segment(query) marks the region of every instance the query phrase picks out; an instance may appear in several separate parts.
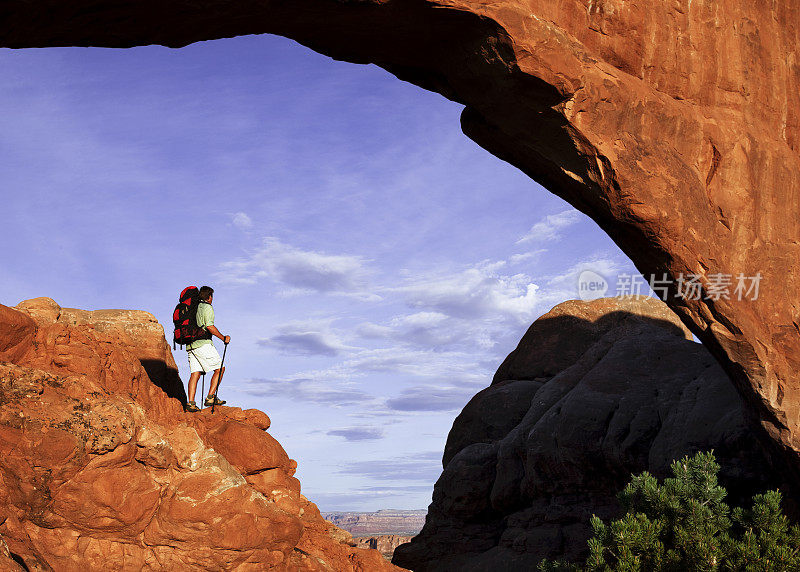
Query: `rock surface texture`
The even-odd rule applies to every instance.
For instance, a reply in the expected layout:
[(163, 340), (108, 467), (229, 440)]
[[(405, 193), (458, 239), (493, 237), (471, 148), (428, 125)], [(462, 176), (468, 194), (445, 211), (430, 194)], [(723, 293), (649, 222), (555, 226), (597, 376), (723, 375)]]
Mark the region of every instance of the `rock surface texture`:
[[(800, 273), (800, 89), (800, 2), (768, 0), (507, 0), (499, 3), (482, 0), (234, 0), (230, 2), (86, 0), (6, 0), (0, 8), (0, 45), (14, 48), (70, 45), (124, 47), (154, 43), (178, 47), (198, 40), (267, 32), (287, 36), (334, 58), (379, 65), (398, 77), (464, 104), (463, 132), (492, 153), (513, 164), (594, 219), (646, 274), (671, 279), (697, 274), (704, 290), (701, 299), (677, 297), (673, 286), (665, 300), (719, 360), (745, 398), (754, 421), (774, 443), (776, 455), (787, 456), (800, 468)], [(751, 276), (762, 275), (759, 297), (716, 297), (716, 275)]]
[(12, 570), (50, 571), (123, 570), (226, 570), (349, 571), (396, 570), (377, 551), (357, 549), (350, 535), (322, 519), (315, 505), (300, 494), (300, 482), (293, 476), (297, 465), (267, 432), (271, 420), (261, 411), (224, 407), (191, 415), (182, 411), (182, 387), (161, 325), (147, 312), (112, 310), (90, 312), (60, 308), (53, 300), (42, 298), (21, 303), (16, 309), (0, 305), (0, 568)]
[(647, 470), (660, 477), (668, 476), (671, 461), (700, 450), (713, 449), (722, 467), (721, 478), (733, 501), (781, 484), (786, 472), (769, 467), (769, 455), (747, 425), (742, 400), (719, 365), (702, 345), (692, 342), (685, 328), (663, 303), (652, 298), (627, 299), (607, 298), (590, 302), (568, 301), (538, 319), (499, 369), (492, 385), (474, 396), (457, 418), (448, 437), (443, 459), (444, 470), (436, 484), (425, 527), (411, 542), (396, 549), (393, 562), (418, 572), (462, 570), (515, 571), (533, 569), (542, 557), (576, 559), (585, 553), (591, 514), (605, 519), (619, 515), (616, 496), (634, 473)]

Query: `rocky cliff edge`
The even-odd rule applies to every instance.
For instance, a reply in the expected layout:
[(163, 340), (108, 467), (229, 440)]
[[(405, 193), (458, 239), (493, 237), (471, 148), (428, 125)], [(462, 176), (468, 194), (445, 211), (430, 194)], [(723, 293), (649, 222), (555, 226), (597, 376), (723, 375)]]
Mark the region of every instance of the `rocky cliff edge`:
[(316, 506), (300, 493), (300, 482), (293, 476), (297, 465), (269, 433), (270, 419), (260, 411), (220, 406), (215, 413), (186, 414), (182, 410), (183, 388), (161, 325), (147, 312), (120, 310), (86, 311), (62, 308), (50, 298), (37, 298), (12, 308), (0, 305), (0, 569), (46, 571), (127, 570), (263, 570), (361, 572), (399, 569), (386, 562), (377, 551), (356, 548), (350, 535), (323, 519)]

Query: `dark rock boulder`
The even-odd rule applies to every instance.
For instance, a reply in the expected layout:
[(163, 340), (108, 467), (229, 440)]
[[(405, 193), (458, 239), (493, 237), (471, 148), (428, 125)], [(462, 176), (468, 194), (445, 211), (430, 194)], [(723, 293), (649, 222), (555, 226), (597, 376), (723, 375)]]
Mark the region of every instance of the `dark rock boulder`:
[[(568, 301), (536, 321), (500, 369), (493, 384), (476, 395), (457, 418), (449, 435), (443, 461), (444, 469), (436, 485), (425, 528), (415, 539), (395, 551), (394, 563), (415, 570), (519, 570), (536, 564), (542, 557), (578, 558), (585, 552), (591, 514), (609, 519), (619, 511), (616, 496), (633, 473), (648, 470), (658, 476), (666, 476), (672, 460), (696, 451), (713, 449), (722, 467), (721, 478), (734, 500), (778, 484), (781, 476), (770, 472), (764, 446), (748, 427), (741, 399), (723, 370), (705, 348), (687, 338), (686, 332), (660, 301), (648, 299), (603, 299), (591, 302)], [(568, 359), (546, 354), (564, 348)], [(503, 371), (511, 371), (523, 379), (505, 379)]]

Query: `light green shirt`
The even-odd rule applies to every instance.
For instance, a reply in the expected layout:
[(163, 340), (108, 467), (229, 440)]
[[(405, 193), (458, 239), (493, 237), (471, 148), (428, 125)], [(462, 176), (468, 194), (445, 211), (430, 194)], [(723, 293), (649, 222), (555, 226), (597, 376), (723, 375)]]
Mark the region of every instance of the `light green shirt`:
[[(196, 317), (197, 325), (205, 329), (214, 324), (214, 320), (215, 318), (213, 308), (211, 304), (204, 302), (200, 302), (198, 306)], [(212, 339), (202, 339), (186, 345), (187, 350), (191, 350), (208, 344), (212, 344)]]

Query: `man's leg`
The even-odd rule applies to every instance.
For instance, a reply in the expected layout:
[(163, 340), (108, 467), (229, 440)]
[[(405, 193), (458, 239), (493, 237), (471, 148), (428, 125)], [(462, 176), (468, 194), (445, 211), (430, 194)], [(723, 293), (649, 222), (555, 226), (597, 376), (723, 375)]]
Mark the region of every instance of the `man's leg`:
[(208, 392), (208, 397), (212, 397), (216, 392), (219, 384), (220, 370), (224, 375), (224, 366), (221, 370), (219, 369), (214, 370), (210, 383), (209, 394)]
[(192, 372), (189, 379), (188, 386), (188, 402), (194, 402), (196, 393), (197, 385), (199, 379), (201, 375), (201, 372)]

